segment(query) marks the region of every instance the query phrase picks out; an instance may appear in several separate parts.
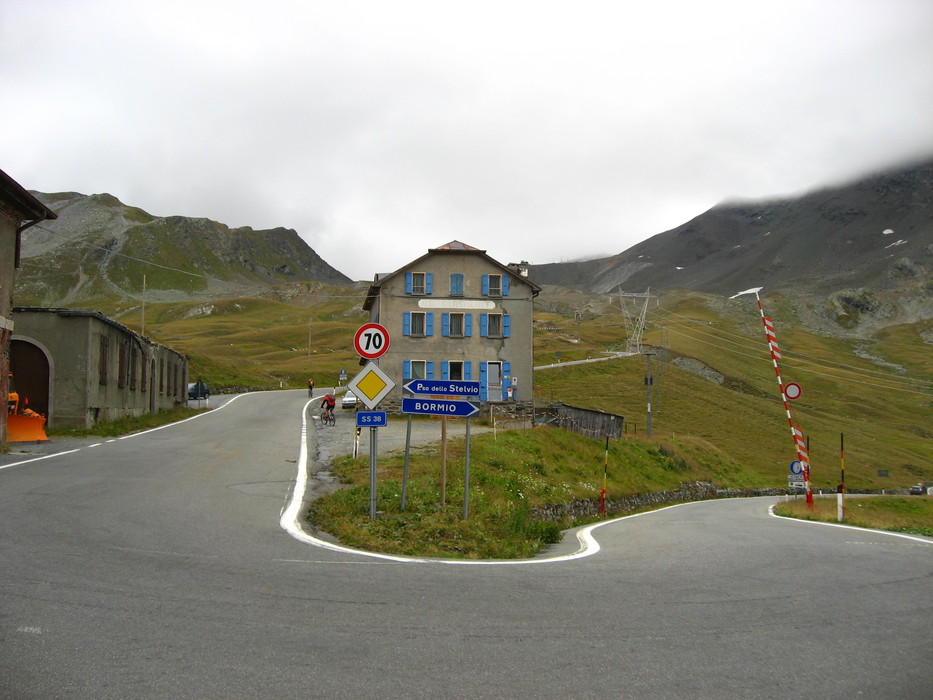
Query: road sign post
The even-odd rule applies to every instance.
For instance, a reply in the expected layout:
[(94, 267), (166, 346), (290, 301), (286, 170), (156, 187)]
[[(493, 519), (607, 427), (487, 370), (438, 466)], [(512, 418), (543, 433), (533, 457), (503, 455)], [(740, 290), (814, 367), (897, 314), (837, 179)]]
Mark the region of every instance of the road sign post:
[(474, 404), (468, 401), (428, 398), (420, 398), (402, 397), (402, 412), (410, 414), (432, 415), (446, 417), (461, 417), (466, 418), (474, 415), (479, 412), (479, 408)]
[(377, 323), (368, 323), (359, 328), (354, 337), (354, 348), (359, 355), (365, 359), (372, 360), (377, 358), (384, 354), (388, 349), (390, 344), (390, 338), (386, 328)]
[[(403, 386), (408, 392), (431, 395), (427, 398), (415, 397), (402, 397), (402, 412), (409, 415), (409, 426), (412, 414), (441, 416), (442, 420), (441, 463), (441, 506), (446, 505), (446, 426), (448, 417), (466, 417), (466, 445), (464, 475), (464, 519), (468, 518), (469, 504), (470, 417), (480, 411), (476, 404), (456, 398), (438, 398), (438, 395), (472, 396), (479, 397), (479, 382), (446, 380), (441, 381), (423, 380), (412, 380)], [(406, 481), (403, 476), (403, 500), (406, 488)], [(409, 445), (406, 441), (406, 471)]]
[(403, 389), (407, 392), (418, 395), (430, 395), (452, 397), (457, 396), (465, 398), (480, 398), (480, 382), (466, 380), (434, 380), (414, 379), (403, 385)]
[[(368, 409), (373, 409), (397, 384), (372, 361), (387, 352), (390, 342), (388, 331), (378, 323), (368, 323), (360, 327), (354, 337), (354, 348), (361, 357), (370, 361), (347, 386)], [(369, 410), (357, 414), (357, 427), (368, 425), (370, 429), (370, 520), (376, 520), (377, 472), (377, 453), (378, 427), (386, 424), (386, 413)]]
[(383, 427), (387, 425), (387, 413), (384, 411), (359, 411), (356, 416), (356, 423), (357, 427), (368, 427), (372, 428)]
[(378, 365), (371, 361), (348, 383), (347, 388), (369, 409), (374, 409), (392, 390), (397, 385)]

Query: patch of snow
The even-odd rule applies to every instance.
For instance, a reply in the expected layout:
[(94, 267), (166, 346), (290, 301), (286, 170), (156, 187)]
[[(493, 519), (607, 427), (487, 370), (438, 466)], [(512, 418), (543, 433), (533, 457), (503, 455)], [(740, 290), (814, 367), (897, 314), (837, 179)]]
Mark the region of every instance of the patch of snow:
[(675, 266), (675, 269), (678, 270), (682, 270), (685, 268), (681, 266)]
[(904, 239), (899, 239), (893, 243), (886, 246), (885, 245), (885, 249), (906, 244), (908, 241)]
[(894, 233), (893, 229), (888, 228), (883, 231), (883, 235), (889, 235)]

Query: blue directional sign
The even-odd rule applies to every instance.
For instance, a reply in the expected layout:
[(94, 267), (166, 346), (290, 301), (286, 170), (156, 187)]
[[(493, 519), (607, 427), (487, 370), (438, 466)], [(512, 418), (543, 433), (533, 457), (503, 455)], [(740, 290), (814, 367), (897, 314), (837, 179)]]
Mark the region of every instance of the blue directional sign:
[(434, 395), (476, 397), (480, 397), (480, 382), (467, 380), (435, 380), (415, 379), (404, 384), (403, 389), (410, 393), (422, 395)]
[(403, 397), (402, 402), (402, 412), (409, 414), (424, 414), (440, 416), (469, 417), (479, 412), (478, 406), (467, 401)]
[(359, 411), (356, 415), (356, 423), (357, 427), (383, 427), (387, 425), (387, 413), (384, 411)]

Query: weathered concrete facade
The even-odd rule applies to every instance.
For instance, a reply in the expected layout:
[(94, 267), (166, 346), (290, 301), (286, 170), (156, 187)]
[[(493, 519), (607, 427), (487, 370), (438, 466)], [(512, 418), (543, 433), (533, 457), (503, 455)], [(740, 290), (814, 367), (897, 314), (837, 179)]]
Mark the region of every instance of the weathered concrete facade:
[[(532, 335), (533, 299), (541, 289), (528, 280), (517, 266), (503, 265), (476, 248), (455, 241), (437, 248), (390, 274), (375, 278), (364, 305), (372, 320), (387, 328), (391, 340), (389, 349), (378, 361), (379, 366), (400, 385), (410, 379), (465, 380), (480, 381), (482, 402), (532, 401), (533, 341)], [(397, 387), (384, 403), (390, 408), (400, 403), (401, 392)]]
[[(57, 218), (56, 214), (46, 207), (4, 172), (0, 169), (0, 395), (6, 403), (8, 388), (8, 375), (10, 367), (9, 352), (9, 342), (14, 326), (11, 316), (15, 275), (15, 270), (19, 264), (20, 238), (23, 231), (30, 226), (44, 220)], [(6, 408), (0, 414), (0, 443), (6, 442)]]
[(49, 428), (88, 428), (98, 422), (152, 413), (186, 401), (188, 365), (186, 356), (159, 344), (155, 343), (97, 312), (64, 309), (16, 308), (13, 314), (16, 325), (12, 340), (12, 363), (19, 393), (28, 397), (31, 409), (47, 415)]

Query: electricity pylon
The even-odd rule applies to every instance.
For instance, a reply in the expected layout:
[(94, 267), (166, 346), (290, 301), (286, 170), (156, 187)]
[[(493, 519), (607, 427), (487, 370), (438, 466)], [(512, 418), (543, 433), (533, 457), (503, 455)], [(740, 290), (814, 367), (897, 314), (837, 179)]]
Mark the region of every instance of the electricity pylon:
[[(648, 304), (651, 297), (650, 290), (643, 293), (627, 293), (619, 291), (620, 302), (628, 333), (626, 352), (639, 355), (643, 352), (642, 339), (645, 327)], [(643, 304), (638, 300), (644, 299)]]

